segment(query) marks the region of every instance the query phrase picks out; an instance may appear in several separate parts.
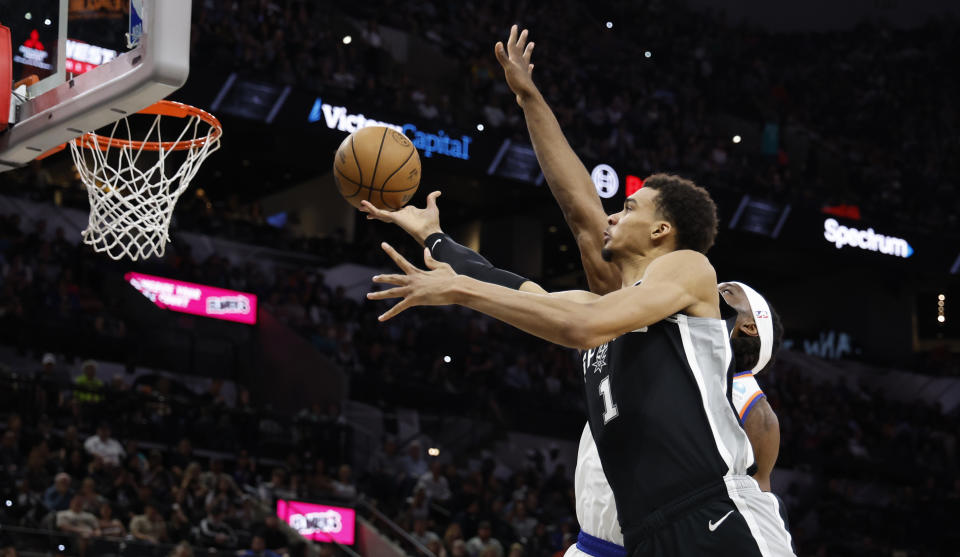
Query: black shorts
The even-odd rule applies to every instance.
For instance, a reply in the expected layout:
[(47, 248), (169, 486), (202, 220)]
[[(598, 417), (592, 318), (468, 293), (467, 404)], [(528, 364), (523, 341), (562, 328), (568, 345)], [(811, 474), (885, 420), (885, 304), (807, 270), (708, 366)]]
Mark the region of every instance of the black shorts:
[(662, 507), (635, 526), (623, 528), (625, 544), (629, 554), (634, 557), (703, 557), (712, 556), (761, 557), (793, 557), (792, 541), (780, 515), (776, 500), (771, 495), (761, 492), (751, 478), (729, 478), (725, 481), (705, 487)]

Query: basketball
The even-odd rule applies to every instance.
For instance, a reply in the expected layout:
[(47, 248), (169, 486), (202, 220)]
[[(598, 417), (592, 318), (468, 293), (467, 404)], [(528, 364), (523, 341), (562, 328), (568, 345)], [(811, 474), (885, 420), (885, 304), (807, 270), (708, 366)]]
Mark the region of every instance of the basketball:
[(400, 132), (383, 126), (373, 126), (363, 128), (353, 133), (342, 142), (335, 155), (333, 173), (339, 192), (353, 206), (359, 208), (361, 200), (366, 200), (378, 208), (388, 210), (398, 210), (410, 200), (418, 188), (421, 170), (419, 155), (411, 140)]

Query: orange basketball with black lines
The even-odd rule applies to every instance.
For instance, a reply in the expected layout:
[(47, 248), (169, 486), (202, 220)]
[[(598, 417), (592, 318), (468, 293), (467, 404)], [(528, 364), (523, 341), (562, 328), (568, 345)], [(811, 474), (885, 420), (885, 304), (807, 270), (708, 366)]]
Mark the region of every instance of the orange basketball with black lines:
[(380, 209), (398, 210), (411, 199), (419, 185), (421, 170), (419, 155), (411, 140), (396, 130), (381, 126), (372, 126), (360, 129), (348, 136), (340, 145), (335, 156), (333, 171), (336, 184), (341, 195), (352, 205), (359, 208), (361, 200), (366, 200)]

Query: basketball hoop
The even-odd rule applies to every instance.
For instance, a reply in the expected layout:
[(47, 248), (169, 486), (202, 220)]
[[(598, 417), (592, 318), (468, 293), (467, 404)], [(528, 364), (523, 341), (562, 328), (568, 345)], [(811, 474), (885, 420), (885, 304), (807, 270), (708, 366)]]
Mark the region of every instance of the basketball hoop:
[[(222, 126), (216, 117), (206, 111), (176, 102), (163, 100), (135, 114), (155, 117), (142, 140), (132, 138), (135, 131), (128, 120), (133, 114), (121, 118), (112, 125), (108, 134), (87, 133), (68, 143), (74, 162), (88, 193), (90, 208), (88, 227), (81, 233), (84, 243), (116, 260), (127, 257), (134, 261), (164, 254), (166, 244), (170, 241), (169, 227), (174, 207), (179, 197), (186, 189), (204, 160), (219, 148)], [(171, 120), (176, 123), (175, 119), (184, 119), (180, 132), (170, 131)]]

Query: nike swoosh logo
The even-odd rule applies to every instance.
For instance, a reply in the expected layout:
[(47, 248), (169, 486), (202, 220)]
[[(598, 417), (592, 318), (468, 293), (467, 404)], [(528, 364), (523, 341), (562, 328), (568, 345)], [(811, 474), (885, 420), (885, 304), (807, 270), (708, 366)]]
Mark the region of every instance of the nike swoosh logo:
[(441, 239), (437, 239), (433, 244), (430, 249), (430, 250), (432, 254), (433, 250), (437, 247), (435, 246), (441, 242), (442, 242), (442, 237)]
[(714, 531), (732, 514), (733, 510), (731, 510), (719, 520), (715, 524), (712, 520), (708, 522), (708, 528), (710, 532)]

